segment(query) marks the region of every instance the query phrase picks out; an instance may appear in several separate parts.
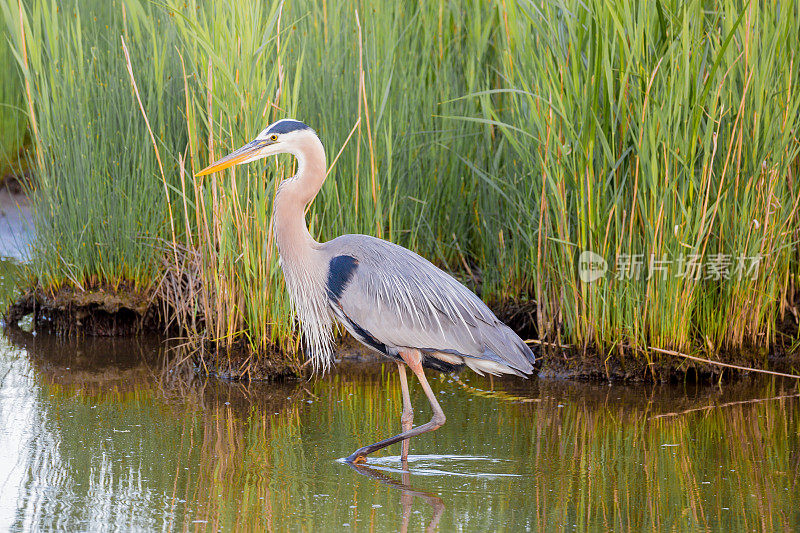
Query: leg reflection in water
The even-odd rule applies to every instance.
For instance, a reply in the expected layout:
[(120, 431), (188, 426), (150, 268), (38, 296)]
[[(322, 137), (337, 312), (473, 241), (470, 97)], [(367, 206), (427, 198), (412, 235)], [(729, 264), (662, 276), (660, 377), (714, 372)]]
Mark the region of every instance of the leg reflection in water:
[(410, 473), (405, 468), (402, 474), (402, 481), (398, 481), (379, 471), (364, 464), (358, 464), (346, 463), (352, 468), (360, 474), (397, 489), (401, 491), (402, 521), (399, 530), (402, 533), (407, 533), (411, 515), (412, 505), (414, 497), (419, 497), (430, 505), (433, 510), (433, 515), (425, 530), (427, 532), (432, 532), (437, 530), (440, 519), (444, 511), (445, 507), (444, 503), (441, 498), (434, 494), (417, 490), (410, 485)]

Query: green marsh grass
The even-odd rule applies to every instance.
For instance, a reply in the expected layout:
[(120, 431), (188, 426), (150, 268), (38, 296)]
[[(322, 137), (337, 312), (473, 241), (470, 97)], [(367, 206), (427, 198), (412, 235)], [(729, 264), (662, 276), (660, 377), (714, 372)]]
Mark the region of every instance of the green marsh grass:
[[(22, 75), (14, 55), (14, 49), (11, 42), (5, 36), (0, 42), (0, 64), (4, 65), (4, 71), (0, 79), (0, 169), (6, 169), (16, 167), (19, 163), (18, 158), (20, 150), (24, 146), (27, 127), (26, 114), (24, 108), (25, 104), (22, 80)], [(0, 8), (5, 12), (9, 11), (10, 5), (1, 4)]]
[[(481, 257), (498, 295), (529, 294), (536, 303), (540, 338), (608, 349), (622, 344), (638, 349), (652, 346), (715, 351), (749, 345), (767, 347), (777, 340), (776, 324), (786, 314), (797, 269), (799, 115), (797, 13), (771, 4), (719, 1), (710, 10), (704, 2), (645, 3), (633, 6), (600, 2), (535, 4), (528, 2), (507, 3), (508, 30), (504, 35), (502, 66), (503, 87), (474, 97), (486, 100), (492, 118), (513, 150), (497, 175), (486, 174), (509, 198), (510, 211), (525, 215), (510, 218), (505, 210), (488, 217), (495, 230), (516, 241), (509, 256), (487, 239)], [(612, 271), (630, 259), (642, 261), (641, 272), (627, 276), (623, 267), (592, 284), (578, 279), (577, 255), (589, 249), (607, 260)], [(697, 275), (678, 276), (693, 256), (698, 263), (713, 263), (728, 273), (703, 270)], [(761, 257), (756, 276), (736, 274), (742, 258)], [(748, 274), (752, 259), (743, 259)]]
[[(181, 307), (198, 308), (204, 320), (201, 325), (194, 321), (195, 312), (185, 313), (181, 326), (189, 331), (191, 340), (229, 348), (243, 339), (251, 351), (263, 354), (277, 346), (290, 356), (296, 352), (296, 340), (292, 334), (288, 300), (284, 292), (270, 231), (271, 201), (278, 182), (289, 171), (282, 165), (254, 166), (199, 180), (193, 180), (193, 174), (212, 160), (246, 142), (270, 122), (277, 119), (279, 108), (289, 113), (295, 108), (292, 86), (284, 83), (280, 58), (279, 2), (245, 2), (232, 4), (175, 2), (168, 5), (174, 21), (180, 58), (180, 77), (184, 85), (182, 109), (188, 144), (174, 155), (180, 166), (180, 190), (174, 201), (174, 218), (185, 219), (190, 230), (184, 235), (186, 249), (198, 251), (194, 258), (200, 280), (196, 301), (184, 301)], [(175, 293), (176, 301), (188, 296)], [(182, 275), (183, 269), (178, 265), (175, 274)]]
[[(86, 2), (66, 8), (35, 0), (23, 8), (28, 62), (22, 69), (31, 88), (32, 126), (38, 127), (37, 238), (31, 280), (44, 287), (131, 284), (164, 296), (191, 342), (226, 349), (242, 343), (259, 358), (278, 348), (295, 369), (303, 361), (269, 228), (272, 197), (279, 180), (294, 172), (289, 155), (252, 164), (198, 181), (192, 173), (248, 140), (277, 118), (296, 117), (316, 129), (326, 146), (331, 176), (307, 215), (312, 234), (322, 241), (350, 231), (380, 236), (417, 250), (454, 274), (498, 308), (510, 302), (533, 311), (538, 339), (649, 358), (648, 346), (707, 352), (781, 343), (778, 324), (792, 312), (797, 270), (798, 184), (798, 21), (796, 12), (773, 5), (737, 1), (644, 4), (561, 2), (372, 3), (347, 0), (316, 2)], [(681, 260), (696, 256), (698, 261), (726, 257), (731, 273), (740, 257), (761, 257), (757, 277), (676, 277)], [(577, 261), (582, 250), (598, 252), (613, 270), (619, 257), (641, 258), (643, 269), (634, 276), (580, 282)], [(22, 57), (17, 2), (4, 0), (4, 15), (16, 56)], [(672, 271), (646, 279), (649, 257), (668, 261)], [(128, 65), (121, 37), (131, 53)]]
[[(88, 2), (65, 7), (44, 1), (32, 1), (24, 13), (26, 63), (21, 65), (28, 73), (32, 126), (36, 131), (36, 189), (33, 199), (35, 238), (30, 268), (32, 283), (51, 290), (68, 284), (80, 288), (132, 286), (141, 290), (150, 287), (160, 265), (155, 240), (166, 234), (168, 221), (163, 190), (144, 122), (130, 111), (137, 105), (126, 70), (120, 36), (135, 44), (133, 58), (140, 79), (140, 92), (157, 125), (156, 135), (169, 147), (186, 144), (173, 109), (180, 103), (181, 89), (177, 76), (167, 70), (171, 51), (159, 38), (170, 33), (164, 17), (160, 17), (147, 3)], [(5, 12), (7, 25), (19, 51), (22, 44), (18, 11), (10, 9)]]

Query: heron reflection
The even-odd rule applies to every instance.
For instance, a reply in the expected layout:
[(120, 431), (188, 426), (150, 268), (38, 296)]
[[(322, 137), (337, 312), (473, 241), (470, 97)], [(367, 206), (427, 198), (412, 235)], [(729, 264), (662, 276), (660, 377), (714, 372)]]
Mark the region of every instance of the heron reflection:
[(407, 462), (404, 461), (404, 469), (401, 475), (401, 482), (382, 472), (363, 463), (347, 463), (358, 473), (395, 489), (401, 492), (400, 500), (402, 507), (402, 519), (399, 531), (404, 533), (408, 531), (414, 498), (418, 497), (430, 505), (433, 511), (433, 515), (425, 528), (425, 532), (432, 532), (437, 530), (440, 519), (445, 509), (445, 505), (442, 499), (437, 495), (416, 489), (411, 485), (410, 473), (407, 467)]

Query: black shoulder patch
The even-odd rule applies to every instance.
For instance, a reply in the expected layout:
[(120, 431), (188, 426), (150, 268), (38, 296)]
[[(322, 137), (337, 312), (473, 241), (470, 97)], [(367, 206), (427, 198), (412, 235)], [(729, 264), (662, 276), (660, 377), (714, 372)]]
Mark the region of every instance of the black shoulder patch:
[(345, 255), (341, 255), (330, 259), (327, 283), (327, 289), (329, 298), (335, 301), (338, 301), (352, 278), (358, 266), (358, 260), (351, 256)]
[(311, 129), (311, 128), (302, 122), (291, 119), (285, 119), (277, 122), (270, 127), (266, 133), (271, 134), (271, 133), (282, 134), (300, 130)]

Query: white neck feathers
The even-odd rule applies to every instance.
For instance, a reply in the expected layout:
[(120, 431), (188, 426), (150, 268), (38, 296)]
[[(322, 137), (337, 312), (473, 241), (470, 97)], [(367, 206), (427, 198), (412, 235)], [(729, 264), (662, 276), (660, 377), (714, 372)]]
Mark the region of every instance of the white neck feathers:
[(308, 231), (305, 220), (305, 209), (318, 193), (326, 177), (326, 160), (323, 147), (317, 136), (311, 133), (302, 138), (300, 142), (294, 142), (290, 151), (297, 159), (298, 167), (295, 175), (281, 183), (277, 192), (274, 205), (273, 222), (278, 247), (281, 254), (302, 253), (302, 248), (312, 247), (317, 244)]
[(312, 360), (315, 370), (328, 368), (333, 357), (332, 318), (328, 309), (327, 286), (327, 262), (318, 249), (320, 244), (309, 233), (305, 219), (305, 209), (318, 193), (326, 177), (326, 160), (323, 146), (316, 135), (310, 132), (292, 141), (288, 151), (297, 157), (298, 166), (297, 173), (280, 184), (275, 198), (272, 223), (285, 281), (295, 312), (300, 320), (307, 352)]

